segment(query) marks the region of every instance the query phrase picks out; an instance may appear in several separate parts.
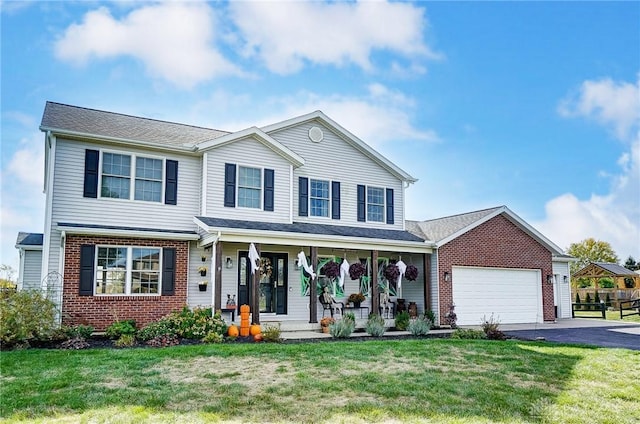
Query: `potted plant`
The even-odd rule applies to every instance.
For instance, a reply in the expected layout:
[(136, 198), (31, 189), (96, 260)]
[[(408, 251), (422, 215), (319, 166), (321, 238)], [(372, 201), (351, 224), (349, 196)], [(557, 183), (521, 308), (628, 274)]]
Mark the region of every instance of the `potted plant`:
[(207, 289), (208, 281), (200, 281), (198, 287), (199, 287), (199, 291), (206, 291)]
[(198, 268), (198, 272), (199, 272), (201, 276), (206, 276), (206, 275), (208, 268), (205, 266), (201, 266)]
[(364, 295), (360, 292), (358, 293), (354, 293), (350, 294), (348, 298), (348, 302), (353, 303), (354, 307), (360, 307), (361, 303), (366, 299)]
[(321, 328), (323, 333), (329, 333), (329, 327), (330, 325), (335, 323), (335, 319), (332, 317), (323, 317), (320, 321)]

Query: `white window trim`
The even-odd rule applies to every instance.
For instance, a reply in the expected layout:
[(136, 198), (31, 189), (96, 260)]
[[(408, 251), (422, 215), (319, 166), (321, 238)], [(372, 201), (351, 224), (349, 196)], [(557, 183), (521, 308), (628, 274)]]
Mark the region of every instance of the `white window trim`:
[[(308, 182), (309, 185), (308, 190), (308, 213), (309, 217), (323, 219), (331, 219), (332, 213), (332, 195), (331, 191), (332, 187), (332, 180), (326, 180), (313, 178), (309, 177)], [(328, 186), (328, 195), (327, 202), (328, 200), (327, 216), (313, 215), (312, 212), (312, 208), (311, 204), (312, 198), (312, 194), (311, 185), (314, 180), (316, 181), (327, 182)], [(323, 199), (321, 198), (315, 197), (318, 199)]]
[[(365, 222), (369, 223), (373, 223), (382, 224), (386, 223), (386, 187), (373, 186), (365, 185)], [(374, 189), (378, 189), (382, 190), (382, 219), (379, 221), (369, 219), (368, 206), (370, 206), (368, 193), (370, 188)], [(377, 203), (373, 205), (378, 205)]]
[[(148, 297), (154, 297), (161, 296), (162, 290), (163, 248), (151, 246), (134, 246), (112, 245), (96, 245), (95, 250), (93, 288), (94, 296), (125, 296)], [(123, 248), (127, 249), (126, 258), (125, 283), (125, 293), (97, 293), (98, 275), (98, 248)], [(131, 293), (133, 265), (133, 259), (132, 250), (136, 248), (145, 249), (155, 249), (159, 250), (158, 290), (158, 293)]]
[[(99, 167), (98, 180), (98, 197), (101, 199), (116, 201), (131, 202), (141, 202), (149, 204), (164, 204), (165, 200), (166, 174), (166, 158), (161, 156), (143, 154), (107, 149), (101, 149), (100, 151), (98, 169)], [(129, 189), (129, 198), (115, 198), (102, 196), (103, 159), (104, 152), (105, 153), (130, 156), (131, 160), (129, 180), (130, 184)], [(138, 157), (160, 160), (162, 161), (162, 169), (161, 192), (160, 201), (152, 201), (135, 199), (135, 186), (136, 174), (135, 176), (136, 162)]]
[[(236, 181), (236, 197), (235, 201), (236, 209), (246, 210), (251, 211), (264, 211), (264, 186), (265, 182), (264, 173), (264, 167), (236, 163), (237, 170)], [(239, 202), (240, 184), (239, 182), (240, 178), (240, 167), (256, 169), (260, 170), (260, 194), (259, 198), (260, 206), (256, 208), (244, 206), (239, 206)], [(255, 189), (254, 187), (241, 187), (246, 188)]]

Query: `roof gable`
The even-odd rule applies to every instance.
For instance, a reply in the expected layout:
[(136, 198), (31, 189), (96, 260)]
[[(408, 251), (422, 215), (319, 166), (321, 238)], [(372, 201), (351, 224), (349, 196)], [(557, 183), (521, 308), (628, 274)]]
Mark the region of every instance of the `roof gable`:
[(412, 184), (418, 180), (394, 164), (370, 146), (334, 121), (321, 111), (316, 111), (311, 113), (303, 115), (277, 123), (262, 127), (263, 131), (268, 134), (312, 121), (317, 121), (330, 128), (343, 140), (351, 145), (359, 151), (396, 177), (401, 180)]
[(556, 245), (505, 206), (496, 207), (452, 216), (425, 221), (411, 221), (407, 228), (417, 228), (425, 238), (435, 241), (436, 245), (440, 247), (477, 227), (482, 224), (499, 215), (503, 214), (506, 218), (549, 250), (555, 255), (566, 257), (562, 249)]

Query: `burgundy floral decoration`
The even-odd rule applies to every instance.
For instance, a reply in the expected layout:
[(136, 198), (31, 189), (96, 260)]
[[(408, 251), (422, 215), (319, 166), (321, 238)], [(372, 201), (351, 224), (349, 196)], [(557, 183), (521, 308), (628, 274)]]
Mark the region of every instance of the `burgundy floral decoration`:
[(394, 264), (388, 264), (385, 268), (383, 274), (387, 281), (393, 282), (397, 281), (397, 280), (400, 275), (400, 271), (398, 267)]
[(360, 262), (358, 262), (351, 265), (350, 264), (349, 271), (349, 275), (352, 280), (356, 280), (363, 276), (366, 272), (366, 268), (364, 264)]
[(413, 265), (408, 265), (405, 271), (405, 278), (409, 281), (414, 281), (417, 279), (418, 275), (418, 268)]
[(340, 273), (340, 265), (335, 262), (335, 261), (332, 260), (328, 262), (322, 267), (321, 272), (325, 276), (331, 279), (338, 277)]

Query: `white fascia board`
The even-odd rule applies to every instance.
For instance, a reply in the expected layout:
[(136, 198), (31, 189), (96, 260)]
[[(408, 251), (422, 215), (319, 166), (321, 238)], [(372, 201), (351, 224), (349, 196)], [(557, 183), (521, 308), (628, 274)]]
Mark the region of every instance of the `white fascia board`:
[(41, 245), (30, 245), (19, 244), (15, 245), (16, 250), (17, 249), (30, 250), (36, 251), (41, 250), (39, 251), (43, 250), (43, 246)]
[(562, 262), (566, 263), (573, 262), (577, 262), (578, 260), (578, 258), (571, 256), (566, 255), (560, 256), (552, 255), (552, 262)]
[(305, 162), (303, 158), (270, 136), (260, 129), (254, 126), (243, 130), (222, 136), (212, 140), (201, 143), (197, 146), (199, 151), (208, 150), (227, 145), (239, 140), (252, 137), (284, 158), (297, 168), (303, 166)]
[(204, 230), (221, 241), (228, 242), (250, 243), (258, 241), (263, 244), (272, 244), (298, 246), (310, 246), (340, 249), (379, 250), (415, 253), (432, 253), (434, 247), (431, 242), (412, 242), (392, 240), (375, 239), (329, 235), (257, 230), (230, 228), (216, 228), (208, 226), (194, 217), (195, 222)]
[(418, 180), (394, 164), (366, 143), (320, 111), (316, 111), (307, 114), (263, 127), (262, 130), (266, 133), (280, 130), (301, 124), (302, 123), (313, 120), (320, 120), (326, 125), (334, 129), (344, 137), (341, 137), (368, 157), (382, 166), (398, 178), (409, 183), (416, 183)]
[(200, 236), (196, 234), (176, 233), (157, 231), (148, 231), (125, 229), (93, 228), (71, 227), (57, 225), (56, 230), (64, 231), (68, 234), (85, 235), (91, 235), (110, 236), (136, 238), (155, 239), (184, 241), (192, 241), (199, 240)]
[(149, 149), (185, 153), (196, 153), (197, 148), (195, 146), (185, 145), (181, 147), (177, 146), (171, 146), (163, 145), (131, 139), (100, 135), (92, 134), (41, 126), (38, 128), (42, 131), (49, 131), (59, 137), (63, 137), (66, 136), (72, 139), (78, 139), (97, 142), (105, 142)]

